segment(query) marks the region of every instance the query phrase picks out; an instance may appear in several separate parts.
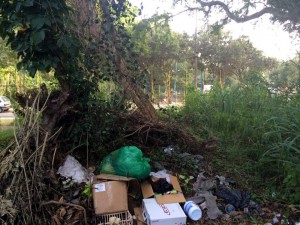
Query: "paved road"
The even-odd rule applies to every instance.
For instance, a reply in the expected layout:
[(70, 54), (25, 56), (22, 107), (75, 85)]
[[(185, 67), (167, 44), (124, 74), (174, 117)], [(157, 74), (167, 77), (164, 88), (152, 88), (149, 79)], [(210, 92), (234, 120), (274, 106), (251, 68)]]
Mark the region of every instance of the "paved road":
[(1, 129), (5, 126), (7, 126), (12, 125), (15, 119), (15, 116), (13, 110), (14, 109), (10, 109), (10, 110), (0, 113), (0, 125)]

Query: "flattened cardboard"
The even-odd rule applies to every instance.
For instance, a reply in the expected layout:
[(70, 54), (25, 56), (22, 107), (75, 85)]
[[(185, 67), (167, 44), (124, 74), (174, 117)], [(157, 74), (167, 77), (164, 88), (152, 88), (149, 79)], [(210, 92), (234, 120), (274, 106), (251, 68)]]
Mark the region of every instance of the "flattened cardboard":
[(96, 175), (94, 178), (94, 182), (96, 180), (107, 180), (114, 181), (112, 180), (117, 181), (126, 181), (135, 180), (135, 178), (121, 176), (109, 174), (98, 174), (100, 175)]
[(153, 195), (155, 198), (158, 204), (164, 204), (179, 203), (184, 202), (186, 201), (184, 195), (182, 194), (182, 190), (179, 184), (177, 177), (175, 176), (170, 175), (170, 179), (171, 183), (172, 184), (174, 189), (180, 193), (175, 194), (163, 195), (154, 196), (155, 195), (151, 185), (148, 181), (145, 181), (141, 183), (141, 188), (143, 195), (143, 196), (145, 199), (153, 197)]
[(93, 184), (93, 197), (95, 213), (96, 215), (100, 215), (108, 213), (113, 213), (117, 212), (126, 211), (128, 210), (128, 205), (127, 186), (126, 182), (122, 181), (106, 181), (102, 182), (100, 181)]
[(138, 207), (137, 207), (133, 209), (135, 210), (134, 211), (136, 218), (137, 225), (143, 225), (147, 224), (144, 219), (142, 213), (143, 215), (142, 208)]

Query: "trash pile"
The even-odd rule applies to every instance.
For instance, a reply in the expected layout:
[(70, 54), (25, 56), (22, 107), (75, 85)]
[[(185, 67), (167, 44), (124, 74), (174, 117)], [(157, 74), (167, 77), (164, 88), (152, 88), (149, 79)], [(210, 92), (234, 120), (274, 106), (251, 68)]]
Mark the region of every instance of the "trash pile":
[[(93, 198), (93, 215), (95, 224), (101, 225), (154, 224), (158, 225), (191, 224), (197, 221), (207, 225), (209, 220), (220, 221), (224, 221), (224, 224), (239, 224), (252, 218), (264, 218), (265, 224), (289, 224), (283, 214), (275, 214), (267, 209), (262, 207), (251, 199), (251, 193), (247, 191), (240, 191), (233, 188), (235, 183), (233, 180), (220, 176), (211, 177), (203, 172), (199, 173), (193, 185), (193, 195), (187, 197), (183, 192), (178, 179), (177, 175), (164, 169), (157, 171), (152, 171), (149, 163), (150, 159), (143, 157), (142, 151), (134, 146), (125, 146), (112, 152), (103, 159), (98, 168), (97, 175), (95, 175), (81, 165), (76, 159), (71, 156), (67, 156), (64, 164), (59, 169), (57, 173), (66, 178), (71, 179), (71, 182), (64, 183), (68, 187), (72, 182), (85, 184), (84, 193), (87, 196)], [(52, 214), (52, 224), (64, 224), (61, 219), (73, 213), (77, 220), (72, 219), (72, 224), (77, 224), (79, 217), (84, 218), (85, 223), (88, 224), (86, 211), (80, 206), (71, 203), (67, 203), (62, 200), (61, 203), (62, 207)], [(173, 154), (173, 149), (168, 148), (163, 152), (166, 154)], [(193, 158), (191, 154), (181, 156)], [(201, 157), (197, 155), (196, 160), (201, 161)], [(215, 224), (223, 224), (219, 222)]]

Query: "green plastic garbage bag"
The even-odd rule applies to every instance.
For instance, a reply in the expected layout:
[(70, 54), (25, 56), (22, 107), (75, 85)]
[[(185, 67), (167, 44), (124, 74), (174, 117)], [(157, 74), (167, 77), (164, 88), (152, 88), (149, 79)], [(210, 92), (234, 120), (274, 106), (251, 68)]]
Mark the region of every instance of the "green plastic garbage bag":
[(125, 146), (121, 148), (112, 152), (103, 159), (99, 166), (99, 172), (102, 173), (112, 174), (131, 177), (138, 179), (143, 179), (148, 177), (150, 173), (151, 169), (149, 163), (150, 159), (143, 157), (143, 154), (141, 150), (135, 146)]

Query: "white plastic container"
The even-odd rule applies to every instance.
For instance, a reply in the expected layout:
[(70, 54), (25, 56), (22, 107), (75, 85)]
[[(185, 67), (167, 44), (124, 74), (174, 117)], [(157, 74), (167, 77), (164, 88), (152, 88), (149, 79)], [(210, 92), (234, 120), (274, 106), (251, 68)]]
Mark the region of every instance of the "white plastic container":
[(192, 201), (189, 201), (184, 204), (184, 210), (187, 215), (188, 215), (191, 220), (196, 221), (200, 220), (202, 216), (202, 212), (199, 206)]

